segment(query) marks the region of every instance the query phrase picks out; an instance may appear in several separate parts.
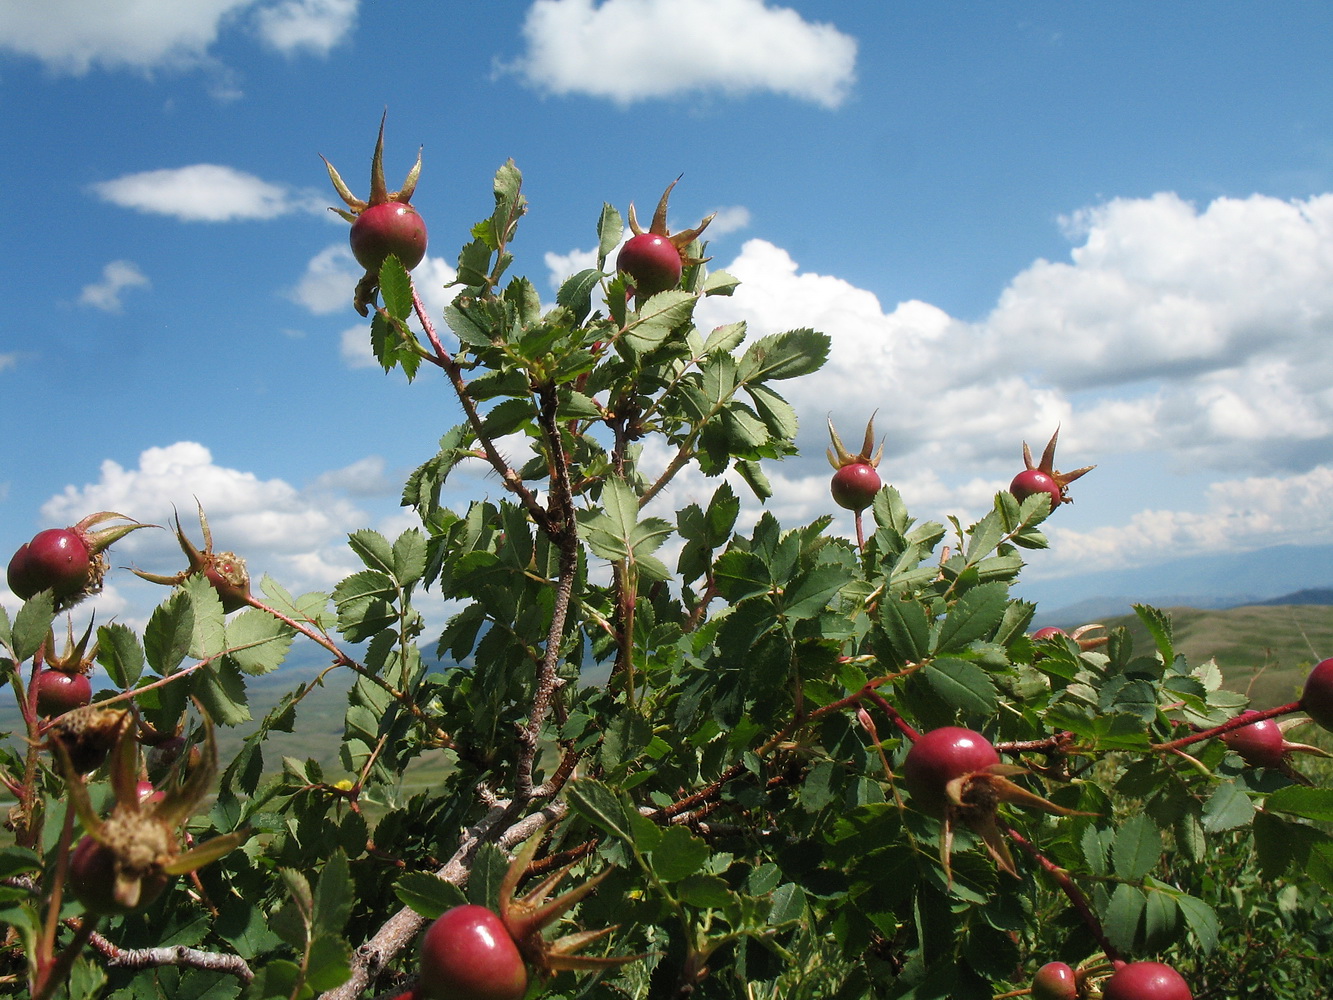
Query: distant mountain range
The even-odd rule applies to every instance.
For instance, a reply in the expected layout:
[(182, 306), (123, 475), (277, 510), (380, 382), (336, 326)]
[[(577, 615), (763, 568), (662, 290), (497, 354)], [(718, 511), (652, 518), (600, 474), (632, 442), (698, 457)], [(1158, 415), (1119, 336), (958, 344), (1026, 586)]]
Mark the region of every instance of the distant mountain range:
[(1203, 609), (1219, 609), (1252, 605), (1333, 605), (1333, 546), (1309, 546), (1283, 545), (1242, 553), (1192, 557), (1132, 569), (1105, 571), (1050, 580), (1022, 581), (1015, 589), (1015, 596), (1037, 603), (1042, 623), (1070, 623), (1129, 613), (1133, 604), (1145, 603), (1164, 608), (1182, 606)]

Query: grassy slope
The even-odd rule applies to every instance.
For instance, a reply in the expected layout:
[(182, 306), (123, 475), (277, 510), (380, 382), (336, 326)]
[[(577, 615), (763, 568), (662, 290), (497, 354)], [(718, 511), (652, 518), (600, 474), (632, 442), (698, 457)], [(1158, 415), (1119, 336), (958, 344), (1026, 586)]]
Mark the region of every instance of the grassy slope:
[[(1297, 699), (1309, 668), (1322, 659), (1333, 655), (1333, 607), (1318, 605), (1253, 606), (1207, 611), (1190, 608), (1163, 609), (1171, 616), (1174, 648), (1192, 664), (1214, 657), (1223, 671), (1229, 688), (1248, 693), (1257, 707), (1275, 706)], [(1108, 629), (1123, 625), (1128, 628), (1137, 651), (1150, 652), (1155, 646), (1136, 615), (1104, 620)]]

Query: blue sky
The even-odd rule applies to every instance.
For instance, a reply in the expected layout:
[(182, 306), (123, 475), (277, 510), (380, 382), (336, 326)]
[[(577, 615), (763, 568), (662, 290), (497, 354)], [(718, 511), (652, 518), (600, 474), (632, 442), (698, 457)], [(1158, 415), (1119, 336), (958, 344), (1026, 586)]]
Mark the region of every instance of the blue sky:
[[(9, 196), (0, 354), (6, 448), (0, 456), (0, 553), (9, 554), (36, 531), (106, 508), (158, 523), (202, 500), (219, 542), (294, 589), (328, 587), (352, 565), (344, 534), (363, 526), (402, 530), (397, 488), (458, 414), (441, 381), (425, 376), (409, 387), (368, 364), (366, 328), (349, 305), (355, 270), (319, 153), (363, 193), (378, 119), (387, 106), (386, 170), (394, 187), (424, 146), (417, 205), (431, 228), (430, 256), (416, 274), (438, 315), (466, 227), (489, 213), (489, 177), (510, 156), (523, 171), (531, 210), (520, 230), (515, 267), (553, 298), (555, 282), (589, 260), (601, 203), (646, 208), (683, 172), (671, 202), (674, 229), (714, 211), (713, 261), (746, 281), (732, 300), (709, 300), (705, 321), (746, 320), (754, 334), (812, 325), (835, 339), (830, 368), (791, 390), (802, 419), (803, 456), (773, 470), (776, 515), (790, 525), (828, 511), (825, 419), (829, 412), (851, 440), (874, 409), (886, 444), (883, 472), (921, 518), (976, 517), (1020, 467), (1023, 439), (1038, 447), (1061, 424), (1060, 468), (1098, 463), (1049, 525), (1055, 548), (1031, 558), (1034, 580), (1291, 542), (1333, 542), (1333, 58), (1333, 8), (1323, 5), (1109, 3), (869, 4), (743, 0), (499, 0), (484, 4), (331, 0), (0, 0), (0, 108), (7, 140), (0, 177)], [(165, 532), (141, 532), (116, 545), (114, 564), (177, 569)], [(98, 612), (137, 622), (160, 592), (115, 573)], [(458, 477), (456, 498), (499, 490), (481, 475)], [(668, 501), (707, 496), (713, 484), (684, 479)]]

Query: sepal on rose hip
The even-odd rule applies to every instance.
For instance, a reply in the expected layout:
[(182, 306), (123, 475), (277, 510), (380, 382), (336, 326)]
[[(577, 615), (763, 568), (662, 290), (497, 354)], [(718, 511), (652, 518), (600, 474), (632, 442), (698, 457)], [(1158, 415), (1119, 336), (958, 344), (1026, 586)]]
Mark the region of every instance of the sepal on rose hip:
[(867, 424), (864, 440), (860, 452), (854, 455), (848, 452), (829, 417), (828, 424), (832, 447), (825, 452), (835, 471), (830, 484), (830, 490), (835, 502), (846, 509), (859, 512), (870, 506), (882, 485), (877, 469), (883, 454), (883, 442), (874, 453), (874, 413)]
[[(57, 610), (69, 608), (100, 590), (109, 565), (103, 553), (113, 543), (133, 531), (148, 526), (113, 511), (100, 511), (84, 518), (74, 525), (64, 528), (45, 529), (18, 548), (7, 566), (7, 582), (15, 595), (26, 601), (41, 591), (51, 590), (55, 598)], [(131, 522), (102, 528), (95, 527), (114, 519)]]
[(518, 886), (534, 858), (546, 833), (544, 827), (525, 842), (516, 853), (499, 888), (498, 906), (500, 919), (526, 959), (545, 974), (567, 970), (584, 970), (614, 967), (641, 959), (644, 955), (612, 956), (584, 956), (577, 953), (588, 945), (611, 934), (618, 925), (591, 931), (576, 932), (548, 941), (542, 932), (593, 891), (614, 869), (608, 869), (557, 896), (549, 895), (578, 862), (571, 863), (547, 875), (522, 896), (518, 896)]
[(1043, 452), (1040, 462), (1035, 462), (1027, 442), (1023, 442), (1024, 471), (1015, 476), (1010, 485), (1010, 492), (1021, 502), (1030, 496), (1044, 492), (1050, 497), (1052, 512), (1061, 504), (1073, 502), (1067, 493), (1067, 486), (1096, 467), (1095, 465), (1083, 467), (1067, 473), (1054, 470), (1054, 460), (1059, 431), (1058, 426)]
[(37, 713), (44, 717), (54, 717), (91, 703), (92, 689), (88, 676), (98, 651), (97, 642), (89, 650), (88, 643), (92, 633), (94, 621), (91, 617), (87, 629), (77, 641), (74, 637), (72, 620), (67, 623), (68, 635), (64, 651), (57, 654), (53, 629), (49, 630), (41, 652), (41, 658), (35, 662), (42, 666), (35, 676)]
[(1004, 802), (1056, 815), (1087, 815), (1056, 805), (1008, 779), (1028, 772), (1023, 768), (1002, 763), (994, 746), (983, 734), (962, 727), (944, 726), (922, 734), (913, 744), (903, 764), (904, 780), (918, 809), (941, 820), (941, 862), (947, 876), (951, 878), (950, 860), (955, 826), (960, 821), (977, 834), (999, 867), (1017, 877), (1017, 870), (1005, 838), (997, 824), (997, 807)]
[(106, 818), (99, 817), (65, 743), (56, 741), (54, 748), (71, 801), (86, 833), (72, 857), (69, 882), (71, 891), (90, 913), (129, 913), (146, 906), (162, 892), (172, 875), (186, 874), (229, 853), (250, 836), (247, 829), (218, 836), (182, 852), (180, 827), (208, 796), (217, 773), (217, 754), (211, 721), (204, 715), (204, 762), (181, 783), (152, 795), (140, 794), (138, 750), (127, 710), (119, 710), (120, 720), (107, 767), (116, 804)]
[(704, 218), (698, 226), (674, 234), (670, 232), (667, 222), (668, 200), (679, 177), (665, 189), (648, 230), (644, 230), (638, 221), (634, 204), (629, 205), (628, 220), (633, 236), (625, 242), (617, 256), (617, 270), (629, 276), (632, 281), (636, 301), (641, 302), (660, 292), (675, 288), (680, 281), (685, 266), (705, 263), (707, 259), (688, 255), (688, 249), (714, 219), (715, 212)]
[(147, 573), (136, 568), (131, 571), (146, 581), (167, 586), (178, 586), (192, 575), (201, 574), (206, 578), (220, 599), (225, 613), (230, 613), (248, 605), (250, 592), (250, 580), (244, 559), (232, 551), (215, 552), (210, 528), (201, 504), (198, 511), (204, 542), (202, 551), (193, 544), (183, 530), (178, 515), (174, 516), (176, 538), (188, 560), (187, 568), (173, 575)]
[(424, 259), (429, 239), (424, 220), (409, 202), (419, 179), (421, 167), (421, 149), (401, 188), (395, 191), (388, 191), (383, 168), (383, 141), (386, 112), (382, 118), (372, 161), (370, 194), (366, 200), (356, 197), (330, 162), (322, 157), (335, 190), (349, 209), (331, 208), (339, 216), (352, 224), (348, 239), (354, 256), (366, 271), (354, 290), (353, 305), (362, 316), (367, 315), (378, 288), (380, 269), (389, 256), (395, 256), (408, 272)]

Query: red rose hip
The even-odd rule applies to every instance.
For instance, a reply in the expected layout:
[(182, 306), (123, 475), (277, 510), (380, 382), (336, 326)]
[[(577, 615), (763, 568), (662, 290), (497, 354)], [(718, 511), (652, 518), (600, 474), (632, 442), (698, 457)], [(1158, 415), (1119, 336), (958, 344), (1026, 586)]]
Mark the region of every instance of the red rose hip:
[(1325, 729), (1333, 731), (1333, 658), (1320, 661), (1311, 671), (1306, 680), (1300, 702), (1301, 709), (1307, 713), (1313, 721)]
[(1062, 962), (1050, 962), (1038, 969), (1034, 977), (1031, 988), (1031, 1000), (1077, 1000), (1078, 988), (1075, 971), (1067, 964)]
[(74, 709), (88, 705), (91, 701), (92, 691), (91, 684), (86, 674), (53, 669), (43, 669), (36, 677), (38, 714), (45, 717), (59, 716)]
[(843, 508), (854, 511), (860, 511), (869, 507), (882, 485), (881, 478), (875, 468), (868, 463), (858, 462), (839, 468), (833, 475), (830, 486), (834, 501)]
[(420, 950), (419, 992), (433, 1000), (521, 1000), (527, 990), (528, 976), (523, 959), (515, 943), (498, 916), (486, 907), (468, 904), (456, 907), (444, 913), (429, 926), (423, 937)]
[(427, 230), (423, 219), (412, 205), (402, 202), (386, 202), (368, 207), (358, 215), (350, 230), (349, 241), (354, 257), (366, 270), (377, 274), (381, 266), (390, 255), (396, 256), (407, 271), (416, 267), (424, 257), (427, 246)]
[(1156, 962), (1136, 962), (1125, 965), (1114, 973), (1102, 986), (1103, 1000), (1192, 1000), (1192, 994), (1185, 980), (1170, 966)]
[(979, 733), (962, 727), (947, 726), (927, 732), (914, 743), (904, 762), (904, 780), (917, 808), (931, 815), (943, 816), (950, 802), (947, 787), (952, 780), (982, 770), (1001, 761), (991, 742)]
[(7, 583), (15, 595), (25, 600), (44, 590), (53, 590), (57, 599), (69, 596), (87, 588), (94, 576), (94, 555), (89, 545), (79, 533), (69, 528), (54, 528), (41, 531), (18, 549), (8, 565)]

